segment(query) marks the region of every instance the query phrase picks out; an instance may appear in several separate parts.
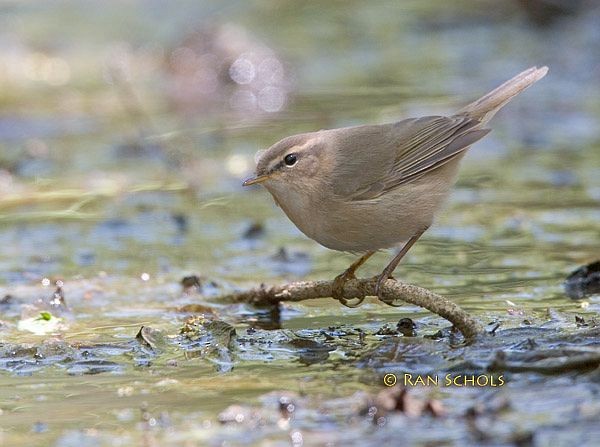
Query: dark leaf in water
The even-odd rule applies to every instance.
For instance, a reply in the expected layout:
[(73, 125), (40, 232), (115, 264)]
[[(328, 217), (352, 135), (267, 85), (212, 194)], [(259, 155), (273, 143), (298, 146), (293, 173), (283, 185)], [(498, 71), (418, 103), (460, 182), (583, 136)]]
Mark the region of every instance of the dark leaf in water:
[(104, 360), (84, 360), (75, 362), (68, 368), (67, 373), (70, 375), (80, 375), (89, 374), (91, 375), (108, 372), (112, 372), (115, 373), (121, 371), (123, 367), (119, 364), (115, 362)]
[(199, 276), (195, 275), (189, 275), (191, 276), (186, 276), (181, 280), (181, 284), (184, 290), (184, 292), (190, 291), (190, 289), (195, 289), (200, 292), (201, 292), (202, 288), (202, 285)]
[(266, 330), (274, 330), (281, 329), (281, 310), (279, 304), (278, 304), (256, 308), (252, 317), (248, 319), (248, 323), (254, 328), (258, 328)]
[(313, 340), (304, 338), (295, 338), (288, 343), (293, 347), (300, 362), (305, 365), (310, 365), (326, 361), (329, 357), (329, 352), (337, 349), (333, 346), (329, 346)]
[(488, 333), (491, 335), (495, 335), (496, 331), (500, 328), (501, 324), (502, 323), (496, 323), (491, 329)]
[(407, 337), (412, 337), (416, 336), (416, 326), (412, 319), (408, 318), (403, 318), (398, 321), (397, 327), (397, 332)]
[(595, 261), (572, 272), (567, 278), (564, 284), (566, 294), (573, 299), (581, 299), (587, 296), (600, 293), (600, 261)]
[(139, 342), (148, 346), (153, 350), (159, 349), (164, 343), (164, 339), (163, 334), (159, 331), (147, 326), (142, 326), (138, 332), (136, 338)]
[(539, 346), (537, 343), (534, 338), (529, 337), (524, 340), (517, 343), (512, 346), (511, 345), (511, 349), (516, 350), (532, 350), (538, 348)]
[(265, 231), (264, 227), (261, 223), (255, 222), (250, 225), (246, 229), (243, 233), (243, 238), (246, 239), (257, 239), (265, 235)]
[[(591, 325), (582, 317), (576, 315), (575, 317), (575, 321), (578, 327), (587, 327)], [(592, 325), (594, 325), (594, 320), (592, 320)]]
[(188, 219), (186, 215), (182, 213), (172, 213), (171, 217), (179, 234), (183, 234), (187, 233), (189, 228)]

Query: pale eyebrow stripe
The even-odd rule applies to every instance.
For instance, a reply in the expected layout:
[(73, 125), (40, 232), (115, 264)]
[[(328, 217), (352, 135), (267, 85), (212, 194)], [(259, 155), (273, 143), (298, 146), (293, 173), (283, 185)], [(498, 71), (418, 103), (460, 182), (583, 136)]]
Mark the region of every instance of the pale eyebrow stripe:
[(304, 148), (308, 143), (308, 142), (304, 144), (300, 146), (301, 145), (295, 145), (282, 152), (282, 153), (278, 162), (273, 165), (269, 168), (268, 172), (273, 172), (278, 169), (282, 167), (284, 163), (283, 158), (290, 153), (294, 153), (298, 154), (300, 149)]
[(254, 161), (256, 165), (258, 163), (260, 158), (266, 151), (266, 149), (262, 149), (262, 150), (257, 151), (254, 156)]

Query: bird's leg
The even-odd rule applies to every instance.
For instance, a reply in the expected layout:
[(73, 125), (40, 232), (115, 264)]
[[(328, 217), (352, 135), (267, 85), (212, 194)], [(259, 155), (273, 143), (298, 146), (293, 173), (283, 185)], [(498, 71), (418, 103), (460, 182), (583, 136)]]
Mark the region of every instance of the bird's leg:
[(392, 274), (401, 260), (421, 236), (427, 229), (426, 227), (425, 229), (421, 231), (413, 236), (407, 241), (399, 252), (384, 269), (382, 273), (377, 277), (377, 281), (375, 289), (375, 293), (378, 298), (383, 302), (389, 305), (394, 305), (382, 299), (381, 294), (381, 289), (384, 282), (388, 279), (393, 278)]
[(350, 303), (343, 295), (343, 291), (345, 283), (350, 280), (355, 279), (355, 271), (371, 257), (376, 251), (369, 251), (363, 255), (349, 266), (346, 270), (334, 279), (332, 289), (332, 297), (337, 300), (342, 304), (348, 307), (356, 307), (362, 303), (365, 297), (366, 296), (358, 297), (356, 303)]

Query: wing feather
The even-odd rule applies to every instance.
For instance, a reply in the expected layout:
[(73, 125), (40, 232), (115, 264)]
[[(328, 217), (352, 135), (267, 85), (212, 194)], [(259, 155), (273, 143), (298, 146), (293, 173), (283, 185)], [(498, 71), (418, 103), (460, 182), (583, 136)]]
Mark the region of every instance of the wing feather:
[[(378, 163), (377, 174), (370, 170), (370, 175), (366, 176), (359, 172), (354, 173), (352, 191), (344, 191), (350, 194), (351, 200), (366, 200), (375, 199), (390, 190), (414, 180), (444, 164), (459, 154), (488, 133), (489, 129), (480, 129), (480, 122), (465, 115), (458, 115), (449, 117), (439, 116), (431, 116), (415, 119), (409, 119), (388, 125), (386, 137), (387, 144), (373, 144), (370, 154), (373, 160), (387, 160), (384, 166)], [(386, 156), (377, 152), (386, 151)]]

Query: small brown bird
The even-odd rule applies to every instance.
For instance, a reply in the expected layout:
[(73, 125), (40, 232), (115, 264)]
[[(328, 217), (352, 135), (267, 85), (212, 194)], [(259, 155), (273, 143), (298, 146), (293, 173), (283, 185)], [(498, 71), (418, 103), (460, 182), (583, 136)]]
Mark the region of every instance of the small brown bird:
[(364, 254), (334, 280), (333, 297), (349, 307), (360, 305), (364, 297), (351, 305), (342, 295), (345, 281), (355, 278), (354, 273), (376, 251), (403, 244), (402, 248), (378, 277), (376, 291), (380, 299), (381, 286), (391, 275), (402, 258), (432, 223), (435, 215), (447, 198), (455, 181), (460, 161), (470, 146), (491, 131), (483, 127), (500, 108), (525, 89), (546, 75), (548, 68), (531, 67), (451, 116), (429, 116), (380, 125), (369, 125), (326, 130), (287, 137), (257, 155), (256, 177), (244, 181), (244, 186), (262, 183), (286, 214), (303, 233), (327, 248)]

